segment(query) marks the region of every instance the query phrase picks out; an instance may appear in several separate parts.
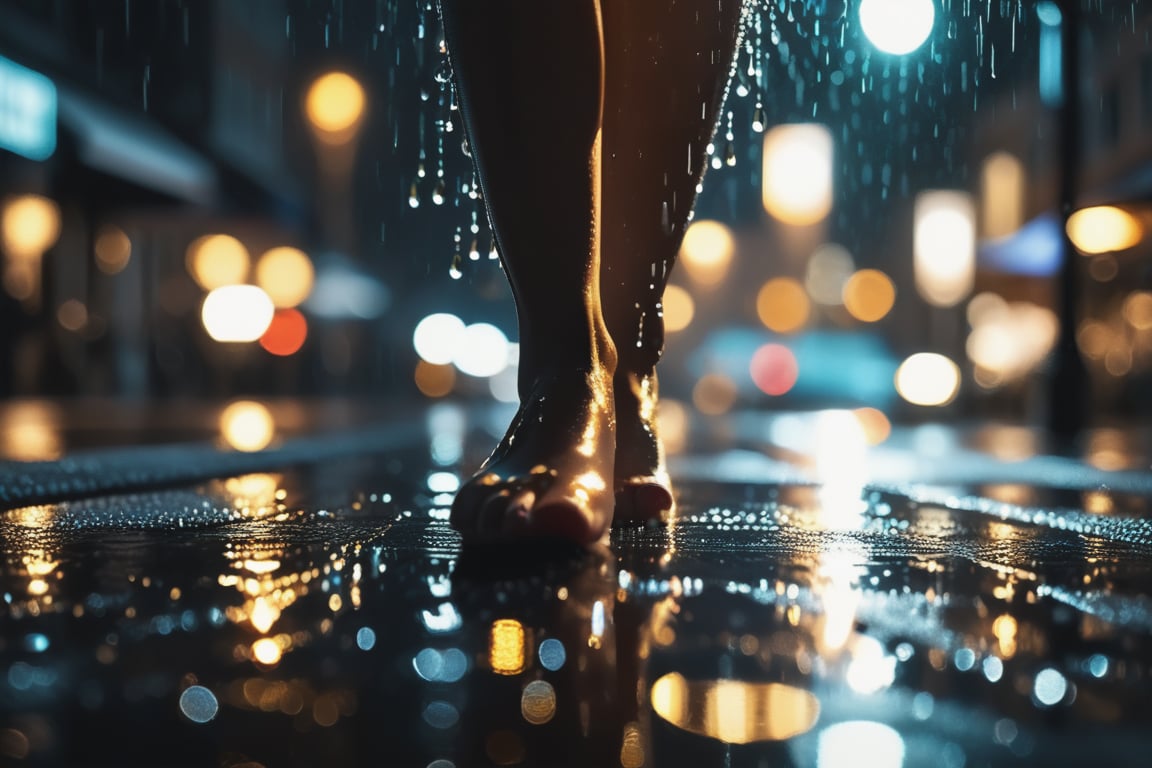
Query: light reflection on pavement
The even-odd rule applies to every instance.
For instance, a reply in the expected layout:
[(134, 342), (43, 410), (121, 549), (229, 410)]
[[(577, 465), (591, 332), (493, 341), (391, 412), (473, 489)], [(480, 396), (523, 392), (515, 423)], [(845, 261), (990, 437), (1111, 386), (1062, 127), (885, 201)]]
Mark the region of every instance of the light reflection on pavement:
[[(899, 434), (880, 451), (839, 441), (832, 457), (792, 449), (787, 457), (751, 442), (689, 443), (692, 455), (678, 457), (679, 517), (668, 529), (617, 529), (608, 546), (589, 551), (538, 545), (464, 551), (446, 522), (447, 480), (488, 444), (458, 412), (430, 413), (431, 437), (369, 455), (324, 458), (189, 486), (12, 508), (1, 513), (3, 599), (0, 694), (0, 755), (12, 764), (290, 766), (375, 764), (443, 768), (479, 765), (787, 765), (831, 767), (853, 765), (1141, 764), (1149, 746), (1152, 548), (1147, 512), (1152, 493), (1135, 473), (1108, 474), (1072, 461), (1026, 455), (1007, 464), (958, 441), (921, 476), (899, 476), (884, 467), (927, 465)], [(839, 422), (824, 415), (824, 428), (836, 434)]]

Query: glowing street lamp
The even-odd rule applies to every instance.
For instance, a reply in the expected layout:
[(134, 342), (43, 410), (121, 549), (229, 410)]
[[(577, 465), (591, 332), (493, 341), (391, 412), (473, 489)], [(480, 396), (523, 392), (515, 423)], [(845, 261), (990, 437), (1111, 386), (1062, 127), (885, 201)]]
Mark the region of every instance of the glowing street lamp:
[(935, 20), (935, 0), (861, 0), (859, 8), (859, 18), (862, 29), (870, 42), (882, 51), (895, 55), (905, 55), (918, 49), (930, 36)]
[(940, 307), (952, 307), (971, 294), (975, 278), (975, 212), (971, 194), (950, 190), (923, 191), (916, 199), (914, 214), (914, 271), (917, 290), (928, 303)]
[(681, 245), (680, 260), (691, 279), (702, 286), (713, 286), (722, 282), (728, 271), (735, 248), (735, 241), (730, 229), (721, 222), (709, 220), (699, 220), (692, 223), (686, 231)]
[(305, 93), (303, 109), (316, 145), (318, 163), (323, 188), (319, 197), (323, 229), (330, 245), (337, 250), (353, 251), (355, 225), (353, 215), (351, 178), (358, 137), (366, 114), (366, 95), (363, 86), (354, 78), (345, 72), (333, 71), (320, 76), (313, 81)]
[(6, 291), (15, 298), (35, 306), (39, 304), (40, 290), (40, 265), (44, 252), (58, 240), (61, 229), (61, 220), (59, 206), (51, 199), (38, 195), (30, 194), (13, 198), (7, 201), (0, 212), (0, 239), (5, 257), (3, 275), (3, 284)]
[(316, 137), (325, 144), (338, 145), (346, 144), (354, 139), (361, 125), (366, 100), (364, 89), (356, 79), (344, 72), (331, 72), (317, 78), (308, 89), (305, 100), (305, 112)]
[(762, 202), (766, 212), (785, 224), (804, 226), (816, 224), (826, 218), (831, 211), (833, 199), (833, 140), (829, 128), (820, 124), (791, 124), (774, 127), (764, 137)]

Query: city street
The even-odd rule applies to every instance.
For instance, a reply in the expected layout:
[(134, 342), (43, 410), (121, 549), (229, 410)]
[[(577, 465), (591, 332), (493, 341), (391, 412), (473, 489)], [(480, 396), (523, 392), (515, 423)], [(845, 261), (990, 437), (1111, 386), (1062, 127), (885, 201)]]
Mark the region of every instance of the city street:
[[(0, 751), (7, 765), (409, 766), (538, 765), (703, 766), (1142, 765), (1149, 746), (1152, 548), (1152, 480), (1143, 469), (1106, 471), (1075, 459), (1032, 454), (1035, 436), (1021, 430), (920, 427), (897, 430), (879, 447), (856, 442), (844, 412), (736, 415), (692, 422), (671, 465), (680, 496), (676, 519), (667, 528), (615, 529), (607, 545), (584, 551), (541, 541), (463, 549), (445, 514), (461, 472), (492, 444), (485, 426), (505, 414), (441, 404), (359, 427), (289, 435), (266, 453), (226, 452), (209, 441), (177, 442), (179, 423), (150, 451), (147, 429), (132, 434), (134, 447), (95, 449), (99, 433), (60, 429), (69, 461), (1, 464), (4, 614), (0, 654)], [(1117, 433), (1089, 438), (1094, 463), (1145, 467), (1138, 442)], [(808, 434), (809, 443), (786, 446), (789, 434)]]

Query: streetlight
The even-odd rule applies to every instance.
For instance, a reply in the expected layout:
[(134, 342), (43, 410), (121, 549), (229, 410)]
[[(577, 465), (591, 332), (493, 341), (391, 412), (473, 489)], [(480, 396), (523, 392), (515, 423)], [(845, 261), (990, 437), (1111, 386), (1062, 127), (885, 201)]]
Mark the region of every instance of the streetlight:
[(354, 225), (351, 202), (351, 176), (357, 142), (366, 112), (366, 96), (363, 86), (353, 77), (346, 72), (332, 71), (316, 78), (309, 86), (304, 97), (303, 110), (315, 141), (323, 191), (320, 197), (325, 234), (330, 243), (347, 252), (353, 251)]
[(919, 48), (931, 34), (935, 19), (935, 6), (933, 0), (861, 0), (859, 11), (860, 24), (867, 38), (881, 51), (895, 55), (909, 54)]
[(309, 87), (305, 101), (305, 113), (318, 140), (330, 145), (344, 145), (354, 140), (362, 122), (365, 104), (365, 93), (359, 82), (346, 73), (336, 71), (320, 76)]
[(14, 197), (6, 202), (0, 215), (0, 231), (5, 259), (3, 274), (3, 284), (6, 291), (15, 298), (25, 302), (32, 309), (38, 307), (40, 299), (40, 266), (44, 252), (54, 244), (60, 236), (61, 222), (59, 206), (49, 198), (33, 194)]
[(928, 303), (938, 307), (953, 307), (971, 292), (975, 277), (975, 211), (971, 195), (965, 192), (952, 190), (931, 190), (920, 193), (916, 199), (914, 213), (914, 271), (917, 290)]

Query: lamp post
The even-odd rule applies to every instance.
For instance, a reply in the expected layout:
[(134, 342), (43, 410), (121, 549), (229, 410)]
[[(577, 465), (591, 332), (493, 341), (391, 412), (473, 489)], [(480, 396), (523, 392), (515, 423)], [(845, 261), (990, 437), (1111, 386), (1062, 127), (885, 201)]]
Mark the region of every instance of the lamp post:
[(1059, 0), (1057, 4), (1048, 3), (1059, 15), (1056, 21), (1060, 26), (1060, 99), (1057, 106), (1060, 176), (1060, 199), (1063, 240), (1063, 254), (1057, 289), (1060, 330), (1055, 349), (1046, 426), (1059, 447), (1067, 449), (1085, 425), (1089, 389), (1087, 371), (1076, 342), (1076, 332), (1079, 298), (1077, 253), (1069, 233), (1068, 220), (1076, 209), (1080, 160), (1080, 121), (1081, 99), (1079, 77), (1080, 56), (1079, 33), (1080, 13), (1078, 0)]
[(352, 170), (359, 137), (365, 113), (366, 97), (364, 89), (357, 80), (345, 72), (333, 71), (317, 77), (309, 86), (304, 99), (304, 110), (316, 148), (322, 192), (320, 196), (323, 233), (329, 244), (346, 253), (352, 252), (355, 246), (354, 219), (352, 208)]

